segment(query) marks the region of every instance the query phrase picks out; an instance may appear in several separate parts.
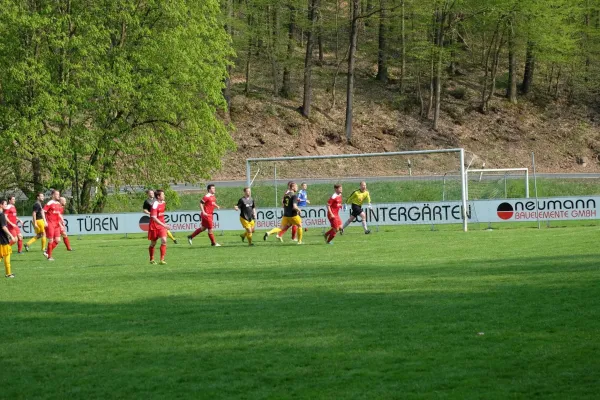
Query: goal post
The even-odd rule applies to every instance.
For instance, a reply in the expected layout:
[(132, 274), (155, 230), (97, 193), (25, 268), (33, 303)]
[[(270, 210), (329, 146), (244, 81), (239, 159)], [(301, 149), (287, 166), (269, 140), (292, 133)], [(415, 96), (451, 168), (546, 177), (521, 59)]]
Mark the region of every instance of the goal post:
[(467, 201), (471, 198), (469, 191), (469, 175), (480, 174), (476, 182), (480, 182), (483, 180), (492, 180), (500, 178), (504, 185), (504, 199), (509, 197), (506, 189), (507, 181), (510, 180), (524, 179), (524, 192), (525, 198), (530, 198), (529, 187), (529, 169), (525, 167), (526, 168), (501, 168), (479, 169), (467, 169), (466, 172), (467, 176), (465, 178)]
[[(446, 154), (457, 154), (459, 166), (457, 173), (460, 183), (461, 218), (464, 232), (468, 231), (467, 185), (466, 180), (467, 176), (465, 164), (465, 150), (462, 148), (453, 148), (451, 149), (419, 150), (408, 151), (388, 152), (353, 154), (341, 154), (310, 156), (273, 157), (261, 158), (250, 158), (246, 159), (246, 183), (248, 187), (252, 187), (259, 171), (254, 172), (252, 169), (252, 163), (258, 163), (300, 161), (323, 160), (332, 160), (356, 158), (356, 159), (380, 157), (401, 156), (413, 156), (435, 154), (445, 153)], [(277, 170), (275, 166), (272, 178), (276, 189), (278, 180)], [(412, 168), (410, 158), (408, 162), (409, 173), (412, 174)], [(277, 202), (277, 191), (275, 195)]]

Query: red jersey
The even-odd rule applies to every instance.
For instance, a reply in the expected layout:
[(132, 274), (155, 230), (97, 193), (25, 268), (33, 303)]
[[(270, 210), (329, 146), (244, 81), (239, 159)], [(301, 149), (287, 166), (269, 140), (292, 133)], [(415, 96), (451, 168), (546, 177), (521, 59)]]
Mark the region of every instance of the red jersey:
[(59, 202), (54, 200), (50, 200), (44, 208), (44, 210), (48, 224), (53, 224), (58, 225), (61, 221), (61, 217), (60, 219), (61, 211), (62, 207)]
[(335, 216), (339, 216), (339, 212), (342, 207), (343, 203), (342, 195), (337, 195), (339, 194), (334, 193), (328, 201), (328, 205)]
[(166, 202), (155, 201), (152, 206), (150, 213), (150, 223), (149, 230), (156, 230), (164, 228), (156, 222), (153, 217), (156, 217), (160, 222), (165, 223), (165, 216)]
[(216, 198), (213, 194), (209, 193), (202, 198), (201, 203), (203, 204), (205, 213), (210, 217), (212, 216), (215, 208), (216, 202)]
[(4, 213), (6, 216), (7, 220), (13, 224), (17, 225), (17, 210), (15, 206), (11, 204), (8, 204), (4, 209)]

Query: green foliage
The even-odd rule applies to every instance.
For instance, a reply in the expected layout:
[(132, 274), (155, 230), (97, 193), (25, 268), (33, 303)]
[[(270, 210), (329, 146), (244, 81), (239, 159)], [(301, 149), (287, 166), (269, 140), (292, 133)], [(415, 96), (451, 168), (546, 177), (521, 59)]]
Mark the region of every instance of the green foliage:
[[(0, 114), (3, 145), (14, 150), (12, 161), (25, 170), (14, 173), (14, 183), (26, 192), (50, 185), (72, 189), (79, 211), (101, 210), (108, 187), (126, 184), (167, 184), (172, 181), (206, 179), (220, 164), (220, 159), (226, 151), (233, 149), (229, 129), (216, 114), (226, 106), (221, 92), (232, 52), (229, 39), (223, 28), (218, 1), (214, 0), (200, 2), (172, 1), (123, 2), (71, 0), (53, 2), (40, 0), (27, 3), (11, 0), (1, 0), (0, 5), (3, 11), (0, 21), (0, 47), (7, 56), (0, 60), (0, 75), (3, 105)], [(91, 192), (96, 186), (99, 194), (92, 201)]]

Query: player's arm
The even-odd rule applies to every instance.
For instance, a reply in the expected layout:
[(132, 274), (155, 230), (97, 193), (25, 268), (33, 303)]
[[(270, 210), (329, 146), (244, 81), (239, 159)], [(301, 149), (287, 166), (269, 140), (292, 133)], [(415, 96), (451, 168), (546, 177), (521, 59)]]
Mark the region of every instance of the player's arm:
[(200, 207), (201, 213), (204, 214), (205, 214), (204, 203), (204, 202), (205, 201), (201, 200), (199, 205)]
[(327, 207), (328, 218), (329, 216), (333, 216), (333, 212), (331, 208), (331, 202), (328, 202)]
[(308, 195), (306, 191), (305, 193), (305, 200), (307, 204), (310, 204), (310, 200), (308, 199)]
[(298, 198), (296, 197), (294, 197), (292, 205), (293, 205), (293, 209), (299, 213), (300, 213), (300, 209), (298, 205)]
[[(46, 214), (44, 208), (41, 208), (41, 213), (43, 221), (44, 219), (44, 223), (47, 227), (48, 224), (46, 218)], [(35, 220), (35, 217), (34, 218)]]
[(152, 207), (152, 210), (150, 214), (150, 218), (156, 223), (161, 226), (167, 229), (169, 229), (169, 226), (158, 219), (158, 202), (155, 202)]
[(155, 214), (151, 214), (151, 218), (159, 225), (167, 229), (169, 229), (169, 227), (168, 225), (164, 223), (159, 220), (157, 215)]
[[(10, 232), (6, 224), (2, 224), (2, 230), (4, 231), (11, 242), (15, 239), (14, 238)], [(8, 222), (8, 221), (5, 217), (4, 220)]]
[(372, 208), (370, 194), (367, 190), (367, 194), (365, 200), (367, 201), (369, 209), (370, 208)]
[(346, 203), (349, 204), (353, 204), (356, 198), (356, 194), (357, 190), (355, 190), (355, 191), (351, 193), (351, 195), (347, 198)]
[(238, 211), (239, 211), (241, 207), (243, 207), (242, 199), (240, 198), (238, 201), (238, 202), (234, 207), (235, 210)]
[(152, 204), (148, 204), (148, 200), (144, 201), (142, 208), (142, 212), (145, 214), (149, 215), (151, 214)]
[[(7, 226), (15, 227), (16, 229), (17, 225), (17, 224), (13, 223), (7, 218), (6, 217)], [(19, 220), (17, 219), (17, 223), (21, 220)]]
[(253, 218), (256, 219), (256, 210), (255, 203), (253, 200), (252, 206)]

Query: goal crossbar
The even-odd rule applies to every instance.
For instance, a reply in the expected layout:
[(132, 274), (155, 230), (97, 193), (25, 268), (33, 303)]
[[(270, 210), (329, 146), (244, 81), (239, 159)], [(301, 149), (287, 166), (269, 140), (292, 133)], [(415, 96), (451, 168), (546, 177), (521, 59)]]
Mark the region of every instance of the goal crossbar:
[(251, 180), (251, 162), (268, 162), (287, 161), (308, 160), (331, 159), (358, 158), (375, 157), (383, 157), (401, 155), (412, 155), (446, 153), (459, 153), (460, 161), (461, 193), (462, 214), (463, 224), (463, 231), (467, 232), (468, 228), (467, 209), (467, 185), (466, 180), (467, 174), (465, 170), (465, 152), (464, 148), (454, 148), (450, 149), (420, 150), (389, 152), (350, 154), (336, 154), (330, 155), (308, 156), (271, 157), (263, 158), (250, 158), (246, 159), (246, 176), (247, 186), (250, 187), (253, 180)]

